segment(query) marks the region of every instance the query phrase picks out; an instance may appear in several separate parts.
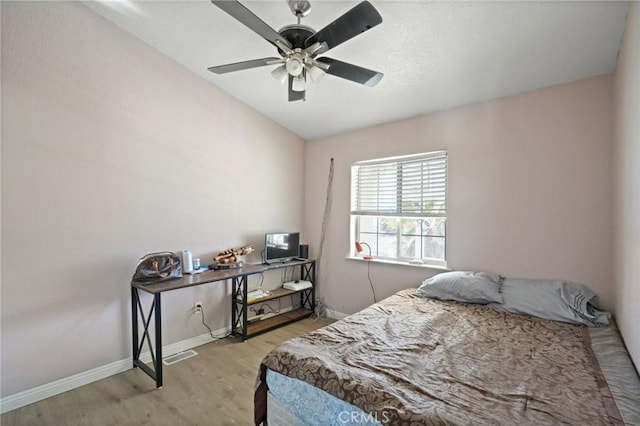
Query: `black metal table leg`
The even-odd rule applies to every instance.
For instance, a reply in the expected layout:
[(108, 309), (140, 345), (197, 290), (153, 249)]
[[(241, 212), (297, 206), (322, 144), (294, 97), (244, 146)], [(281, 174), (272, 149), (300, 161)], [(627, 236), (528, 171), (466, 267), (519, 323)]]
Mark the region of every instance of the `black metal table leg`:
[(156, 374), (156, 387), (161, 388), (163, 384), (162, 357), (162, 334), (161, 327), (162, 329), (161, 320), (161, 293), (157, 293), (154, 295), (155, 315), (155, 334), (156, 356), (155, 362)]
[(311, 290), (312, 295), (311, 298), (312, 298), (311, 305), (311, 310), (315, 312), (316, 308), (316, 293), (315, 289), (316, 283), (316, 268), (315, 270), (316, 263), (312, 261), (311, 266), (311, 281), (313, 284), (313, 286)]
[[(161, 293), (155, 294), (146, 319), (138, 289), (133, 288), (132, 293), (132, 315), (136, 316), (132, 318), (133, 350), (133, 364), (134, 368), (138, 367), (155, 380), (157, 388), (161, 388), (163, 380), (162, 371), (162, 348), (161, 311)], [(153, 369), (139, 359), (146, 341), (151, 357)], [(155, 353), (152, 343), (149, 331), (152, 315), (154, 319), (155, 337)], [(138, 329), (138, 314), (143, 323), (144, 331), (140, 339)]]
[(239, 308), (238, 304), (241, 303), (240, 286), (237, 278), (233, 277), (232, 280), (232, 333), (235, 335), (241, 334), (241, 331), (239, 331), (241, 324), (240, 325), (241, 320), (240, 316), (243, 308), (242, 304)]
[(247, 340), (248, 312), (247, 302), (248, 276), (246, 276), (232, 278), (232, 333), (235, 335), (240, 335), (245, 342)]
[(248, 284), (248, 278), (245, 274), (245, 276), (241, 277), (241, 280), (243, 288), (243, 307), (244, 305), (243, 313), (242, 336), (243, 341), (247, 341), (248, 323), (248, 308), (247, 304)]
[(310, 302), (309, 310), (315, 311), (316, 304), (315, 295), (315, 284), (316, 286), (315, 277), (315, 262), (310, 262), (312, 263), (300, 265), (301, 269), (301, 279), (309, 281), (314, 284), (311, 290), (311, 300), (309, 301), (309, 297), (303, 298), (301, 293), (301, 300), (303, 307), (306, 303), (302, 301), (304, 300)]
[(231, 323), (231, 334), (234, 335), (237, 333), (235, 332), (237, 321), (238, 316), (237, 295), (237, 282), (235, 278), (232, 278), (232, 286), (231, 309), (231, 314), (232, 318)]
[(138, 289), (132, 286), (131, 290), (132, 294), (131, 295), (132, 329), (132, 352), (133, 368), (137, 368), (136, 362), (139, 356), (137, 349), (138, 345), (138, 306), (139, 300)]

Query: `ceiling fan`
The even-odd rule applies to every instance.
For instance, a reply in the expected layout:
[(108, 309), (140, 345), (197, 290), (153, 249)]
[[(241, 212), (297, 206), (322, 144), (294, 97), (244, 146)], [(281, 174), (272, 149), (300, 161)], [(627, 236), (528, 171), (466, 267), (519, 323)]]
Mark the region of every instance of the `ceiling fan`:
[(300, 23), (301, 18), (307, 15), (311, 6), (309, 0), (287, 0), (291, 10), (297, 18), (297, 24), (288, 25), (276, 31), (236, 0), (211, 0), (214, 4), (252, 30), (276, 47), (281, 57), (270, 57), (217, 66), (209, 67), (210, 71), (220, 74), (269, 65), (280, 65), (272, 71), (272, 76), (282, 83), (288, 78), (288, 101), (305, 100), (305, 88), (308, 74), (314, 82), (319, 82), (325, 73), (371, 87), (375, 86), (382, 78), (384, 74), (328, 57), (317, 57), (325, 52), (381, 23), (382, 18), (375, 8), (367, 1), (363, 1), (317, 32), (311, 28)]

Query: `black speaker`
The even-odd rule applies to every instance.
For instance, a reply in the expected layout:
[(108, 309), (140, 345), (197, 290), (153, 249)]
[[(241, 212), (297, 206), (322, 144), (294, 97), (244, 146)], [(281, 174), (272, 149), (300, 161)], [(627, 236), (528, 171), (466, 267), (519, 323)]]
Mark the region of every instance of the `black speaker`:
[(299, 255), (300, 258), (307, 259), (309, 258), (309, 245), (305, 244), (301, 244), (300, 246)]

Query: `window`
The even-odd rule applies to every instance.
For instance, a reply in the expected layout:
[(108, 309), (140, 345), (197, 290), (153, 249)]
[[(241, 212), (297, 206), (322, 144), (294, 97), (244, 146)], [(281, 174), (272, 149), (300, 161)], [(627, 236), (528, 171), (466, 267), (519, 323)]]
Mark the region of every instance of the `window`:
[(447, 151), (439, 151), (423, 154), (360, 162), (353, 164), (351, 172), (351, 219), (352, 233), (357, 241), (365, 242), (370, 245), (372, 254), (377, 258), (401, 261), (420, 259), (431, 265), (446, 266), (446, 207)]

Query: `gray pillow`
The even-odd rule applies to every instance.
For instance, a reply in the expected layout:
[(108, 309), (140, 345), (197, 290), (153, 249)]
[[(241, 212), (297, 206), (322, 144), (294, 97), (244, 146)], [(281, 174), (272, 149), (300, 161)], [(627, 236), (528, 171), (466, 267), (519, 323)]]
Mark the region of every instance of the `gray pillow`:
[(416, 290), (416, 295), (443, 300), (452, 300), (461, 302), (482, 304), (495, 303), (502, 303), (503, 300), (499, 290), (503, 279), (500, 275), (485, 272), (453, 271), (436, 275), (424, 281), (420, 287)]
[(513, 279), (505, 278), (502, 284), (501, 291), (503, 298), (503, 304), (491, 304), (490, 306), (501, 311), (528, 315), (580, 325), (593, 326), (603, 326), (608, 325), (611, 315), (610, 313), (598, 310), (595, 306), (595, 295), (586, 287), (577, 283), (555, 280)]

